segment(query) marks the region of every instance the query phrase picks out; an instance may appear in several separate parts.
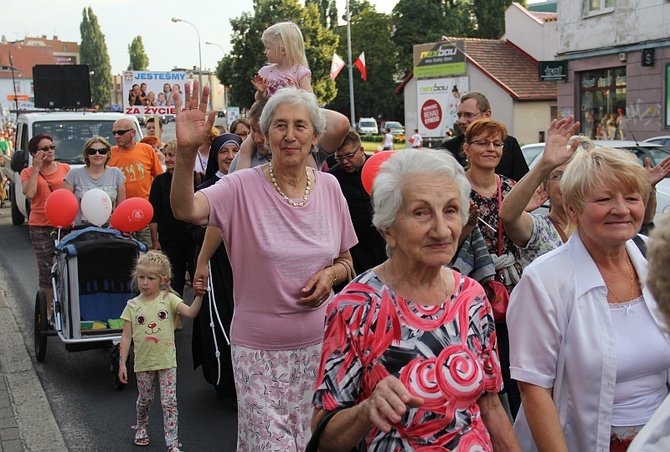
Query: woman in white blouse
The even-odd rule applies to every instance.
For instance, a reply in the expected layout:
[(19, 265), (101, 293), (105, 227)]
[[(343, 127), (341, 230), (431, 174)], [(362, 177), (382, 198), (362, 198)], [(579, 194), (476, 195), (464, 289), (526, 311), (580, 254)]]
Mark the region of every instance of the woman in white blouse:
[(638, 282), (646, 279), (646, 259), (633, 239), (641, 225), (651, 185), (649, 176), (633, 154), (617, 149), (600, 148), (576, 153), (562, 175), (560, 187), (570, 220), (577, 228), (566, 244), (539, 258), (525, 269), (522, 279), (512, 293), (507, 316), (510, 334), (511, 376), (518, 381), (522, 400), (522, 408), (514, 425), (523, 450), (568, 451), (625, 450), (668, 394), (667, 380), (670, 367), (670, 344), (661, 329), (652, 294)]

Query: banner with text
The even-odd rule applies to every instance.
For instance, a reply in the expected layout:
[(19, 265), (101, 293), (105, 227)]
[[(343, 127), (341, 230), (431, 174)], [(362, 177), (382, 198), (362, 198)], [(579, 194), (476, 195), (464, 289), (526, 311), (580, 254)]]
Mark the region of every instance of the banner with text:
[(417, 80), (417, 97), (419, 132), (423, 137), (441, 138), (446, 136), (448, 131), (454, 129), (458, 103), (461, 95), (469, 91), (469, 77), (455, 77), (453, 78), (443, 78), (427, 80)]
[(413, 74), (416, 79), (441, 77), (451, 75), (460, 75), (466, 73), (466, 61), (463, 41), (454, 42), (448, 41), (443, 41), (435, 43), (413, 45)]
[(196, 79), (187, 78), (187, 72), (179, 71), (158, 72), (140, 71), (125, 71), (123, 75), (123, 109), (126, 114), (139, 115), (175, 115), (173, 93), (178, 91), (183, 101), (183, 95), (184, 83), (189, 82), (192, 86)]

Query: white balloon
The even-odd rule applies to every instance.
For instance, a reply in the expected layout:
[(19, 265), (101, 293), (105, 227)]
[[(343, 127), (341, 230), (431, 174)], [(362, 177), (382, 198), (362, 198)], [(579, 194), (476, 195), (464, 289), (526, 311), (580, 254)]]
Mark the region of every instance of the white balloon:
[(112, 210), (112, 204), (111, 199), (105, 191), (96, 188), (86, 192), (82, 198), (81, 203), (81, 209), (84, 219), (90, 223), (97, 226), (101, 226), (107, 222), (110, 217)]

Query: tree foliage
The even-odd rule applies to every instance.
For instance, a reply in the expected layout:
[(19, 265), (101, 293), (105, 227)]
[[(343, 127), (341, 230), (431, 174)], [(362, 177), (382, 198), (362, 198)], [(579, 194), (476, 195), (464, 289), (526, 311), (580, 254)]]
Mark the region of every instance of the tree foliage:
[[(362, 80), (358, 68), (352, 70), (356, 119), (363, 117), (376, 117), (381, 114), (385, 118), (397, 116), (396, 110), (402, 99), (393, 92), (397, 85), (396, 48), (392, 40), (389, 25), (390, 17), (386, 14), (377, 12), (368, 1), (358, 2), (354, 0), (350, 4), (352, 12), (351, 22), (352, 64), (363, 51), (365, 53), (367, 81)], [(350, 110), (349, 72), (346, 66), (336, 78), (337, 96), (329, 107), (350, 117)], [(347, 30), (345, 25), (337, 29), (341, 39), (337, 52), (347, 63), (348, 58)]]
[(337, 6), (335, 0), (305, 0), (305, 6), (312, 4), (316, 5), (319, 13), (320, 22), (323, 27), (332, 29), (337, 26)]
[(109, 107), (111, 100), (110, 88), (112, 84), (111, 65), (104, 34), (101, 32), (97, 17), (93, 12), (91, 7), (83, 9), (83, 14), (82, 21), (80, 25), (81, 43), (79, 49), (80, 53), (81, 63), (88, 65), (91, 72), (90, 78), (91, 82), (91, 96), (93, 104), (104, 108)]
[(133, 39), (131, 43), (128, 47), (130, 62), (128, 66), (128, 70), (135, 71), (146, 71), (149, 65), (149, 58), (145, 52), (141, 35), (138, 35)]
[[(391, 15), (378, 13), (368, 0), (350, 0), (351, 16), (352, 60), (356, 59), (361, 52), (365, 52), (368, 80), (363, 82), (357, 69), (353, 69), (356, 117), (381, 115), (385, 118), (402, 117), (402, 97), (393, 93), (396, 86), (413, 69), (413, 45), (438, 41), (442, 36), (457, 37), (500, 38), (504, 33), (504, 12), (513, 0), (399, 0)], [(347, 67), (343, 69), (334, 83), (328, 76), (333, 53), (337, 52), (346, 62), (348, 53), (346, 26), (337, 26), (337, 9), (335, 0), (305, 0), (305, 8), (296, 0), (254, 0), (254, 11), (231, 20), (233, 31), (231, 41), (233, 49), (220, 62), (217, 68), (217, 77), (232, 90), (229, 104), (249, 107), (253, 102), (254, 91), (250, 82), (260, 67), (267, 63), (260, 38), (263, 31), (273, 23), (290, 19), (300, 26), (304, 36), (307, 57), (312, 71), (312, 86), (320, 102), (349, 116), (349, 76)]]
[(315, 4), (310, 4), (304, 7), (296, 0), (254, 0), (254, 14), (244, 13), (239, 17), (230, 20), (233, 31), (231, 38), (232, 51), (221, 60), (217, 68), (217, 76), (224, 85), (231, 87), (231, 96), (229, 104), (249, 108), (253, 102), (255, 93), (251, 81), (260, 68), (267, 63), (261, 38), (263, 31), (272, 24), (282, 21), (294, 21), (301, 29), (305, 42), (306, 55), (312, 72), (311, 84), (314, 92), (321, 104), (326, 104), (336, 96), (335, 83), (328, 77), (333, 53), (337, 46), (338, 38), (336, 34), (322, 25), (319, 12)]
[(499, 39), (505, 32), (505, 23), (504, 10), (511, 4), (513, 0), (473, 0), (473, 11), (476, 18), (477, 29), (476, 30), (476, 37), (492, 39)]
[(431, 0), (400, 0), (392, 11), (393, 41), (398, 46), (398, 68), (405, 75), (413, 69), (413, 45), (439, 41), (442, 36), (469, 36), (472, 32), (472, 27), (470, 19), (470, 3), (465, 1), (455, 1), (450, 4), (438, 2)]

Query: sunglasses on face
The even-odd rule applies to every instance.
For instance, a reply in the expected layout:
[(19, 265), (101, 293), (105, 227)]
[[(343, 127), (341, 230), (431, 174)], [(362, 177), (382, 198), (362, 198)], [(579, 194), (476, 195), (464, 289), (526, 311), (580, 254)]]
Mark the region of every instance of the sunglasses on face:
[(37, 151), (41, 151), (46, 152), (55, 150), (55, 145), (52, 144), (52, 145), (45, 146), (41, 148), (38, 148)]
[(114, 135), (122, 136), (123, 135), (132, 130), (133, 129), (125, 129), (121, 130), (113, 130), (112, 133)]
[(86, 152), (87, 152), (87, 155), (92, 156), (96, 154), (97, 153), (101, 155), (105, 155), (109, 152), (109, 148), (105, 147), (101, 148), (88, 148)]

